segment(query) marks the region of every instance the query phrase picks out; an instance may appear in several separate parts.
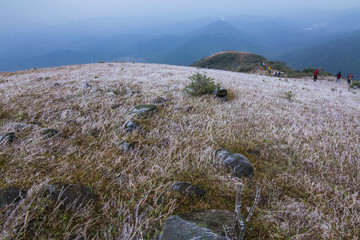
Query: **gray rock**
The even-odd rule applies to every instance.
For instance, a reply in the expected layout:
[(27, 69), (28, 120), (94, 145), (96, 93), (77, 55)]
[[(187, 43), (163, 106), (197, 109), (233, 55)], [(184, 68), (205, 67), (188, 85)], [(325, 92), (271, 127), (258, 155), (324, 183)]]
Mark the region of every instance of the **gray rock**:
[(125, 122), (123, 126), (123, 127), (125, 130), (126, 131), (132, 131), (136, 129), (140, 129), (141, 127), (139, 122), (135, 120), (129, 120)]
[(221, 161), (226, 159), (226, 158), (232, 154), (234, 154), (230, 151), (222, 148), (218, 149), (215, 152), (215, 157)]
[(193, 186), (192, 184), (184, 182), (176, 182), (172, 187), (172, 189), (181, 193), (183, 193), (190, 196), (201, 196), (205, 195), (206, 191), (196, 186)]
[(16, 203), (24, 198), (26, 194), (26, 192), (14, 187), (8, 187), (4, 189), (0, 189), (0, 208), (6, 207), (12, 203)]
[(91, 88), (93, 87), (89, 84), (88, 83), (84, 83), (83, 85), (82, 83), (82, 87), (86, 89)]
[(163, 97), (159, 96), (155, 98), (153, 102), (155, 104), (162, 104), (168, 102), (169, 100)]
[(224, 100), (227, 101), (227, 90), (224, 88), (221, 87), (217, 89), (214, 91), (215, 96)]
[(78, 209), (80, 207), (96, 202), (98, 198), (94, 194), (90, 188), (82, 185), (74, 184), (68, 184), (59, 184), (49, 185), (45, 193), (47, 195), (52, 199), (56, 201), (60, 201), (66, 208), (74, 209)]
[(224, 161), (225, 165), (228, 166), (232, 168), (235, 175), (240, 178), (243, 177), (251, 177), (254, 173), (254, 169), (252, 165), (247, 158), (242, 155), (238, 153), (236, 153), (228, 156)]
[(54, 83), (55, 88), (56, 87), (59, 87), (61, 85), (58, 83)]
[(10, 143), (14, 142), (14, 141), (16, 138), (16, 136), (14, 132), (8, 132), (10, 133), (6, 133), (0, 136), (0, 142), (3, 143)]
[(138, 105), (133, 108), (132, 111), (134, 113), (140, 114), (147, 113), (157, 112), (158, 110), (157, 106), (156, 105), (148, 104), (144, 104), (142, 105)]
[(180, 217), (175, 215), (176, 216), (170, 216), (165, 222), (162, 233), (159, 240), (217, 240), (226, 240), (226, 237), (221, 236), (215, 233), (208, 229), (199, 226), (194, 223), (185, 220)]
[(40, 133), (42, 135), (47, 137), (51, 137), (56, 136), (59, 132), (59, 131), (54, 129), (48, 128), (44, 129), (42, 129)]
[(116, 109), (120, 107), (122, 105), (120, 104), (115, 104), (111, 106), (111, 109)]
[(124, 143), (123, 141), (121, 145), (122, 147), (122, 151), (126, 152), (129, 151), (133, 150), (135, 147), (136, 146), (132, 143), (130, 143), (126, 141), (124, 141)]
[(178, 215), (184, 220), (196, 223), (198, 226), (206, 228), (217, 234), (225, 236), (224, 227), (228, 227), (228, 228), (232, 227), (235, 221), (234, 214), (234, 212), (231, 212), (227, 210), (215, 209), (211, 209), (213, 210), (207, 210), (199, 212), (180, 214)]

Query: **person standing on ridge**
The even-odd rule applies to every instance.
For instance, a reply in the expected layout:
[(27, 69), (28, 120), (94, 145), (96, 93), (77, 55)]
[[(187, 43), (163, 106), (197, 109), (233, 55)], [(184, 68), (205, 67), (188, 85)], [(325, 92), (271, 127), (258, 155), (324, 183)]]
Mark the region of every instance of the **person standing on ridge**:
[(348, 79), (348, 83), (350, 86), (351, 82), (352, 78), (353, 78), (352, 74), (349, 74)]
[(340, 72), (336, 75), (337, 79), (336, 77), (336, 83), (341, 83), (341, 71), (339, 71)]
[(316, 81), (318, 77), (319, 73), (318, 69), (315, 69), (317, 70), (313, 72), (314, 76), (314, 81)]
[(269, 65), (268, 68), (269, 74), (271, 77), (271, 69)]

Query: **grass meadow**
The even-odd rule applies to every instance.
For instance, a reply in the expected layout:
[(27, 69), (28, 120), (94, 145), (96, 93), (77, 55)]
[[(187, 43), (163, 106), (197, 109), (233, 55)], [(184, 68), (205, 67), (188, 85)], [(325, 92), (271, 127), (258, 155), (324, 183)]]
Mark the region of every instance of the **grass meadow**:
[[(16, 205), (0, 210), (0, 239), (155, 239), (167, 217), (179, 213), (211, 209), (227, 209), (233, 211), (235, 206), (236, 183), (244, 183), (243, 204), (250, 207), (258, 184), (262, 189), (262, 195), (247, 232), (247, 239), (358, 239), (360, 235), (360, 92), (349, 90), (346, 83), (338, 84), (330, 80), (294, 79), (165, 65), (134, 63), (93, 64), (29, 70), (13, 73), (0, 73), (0, 134), (15, 132), (17, 139), (12, 143), (0, 143), (0, 188), (14, 186), (28, 191), (27, 197)], [(53, 183), (74, 183), (89, 186), (99, 199), (96, 203), (75, 211), (66, 211), (42, 195), (42, 189)], [(194, 97), (188, 95), (182, 90), (189, 82), (188, 77), (199, 71), (211, 77), (229, 91), (229, 101), (224, 102), (210, 96)], [(214, 151), (220, 147), (241, 153), (254, 165), (255, 174), (252, 179), (237, 179), (214, 158)], [(158, 95), (170, 101), (158, 106), (159, 111), (145, 118), (132, 114), (130, 109), (137, 104), (152, 103)], [(171, 191), (172, 184), (178, 181), (189, 182), (207, 191), (204, 197), (187, 197)], [(140, 121), (142, 128), (131, 132), (124, 131), (123, 124), (130, 118)], [(57, 129), (61, 132), (53, 137), (45, 137), (40, 133), (43, 128)], [(133, 151), (123, 152), (121, 145), (122, 141), (135, 143)], [(85, 89), (84, 82), (92, 86)]]

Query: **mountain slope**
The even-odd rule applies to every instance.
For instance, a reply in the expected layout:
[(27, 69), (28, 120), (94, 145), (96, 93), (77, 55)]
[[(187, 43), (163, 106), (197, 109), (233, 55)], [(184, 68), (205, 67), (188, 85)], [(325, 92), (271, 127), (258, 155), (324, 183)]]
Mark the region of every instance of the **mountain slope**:
[(210, 24), (191, 33), (184, 37), (185, 41), (182, 45), (163, 54), (150, 58), (150, 61), (179, 65), (188, 65), (202, 58), (217, 52), (227, 50), (255, 52), (260, 52), (264, 50), (264, 48), (253, 43), (247, 39), (248, 36), (243, 32), (229, 23), (222, 21), (217, 21)]
[(360, 29), (349, 36), (322, 44), (317, 45), (310, 48), (302, 49), (285, 55), (279, 58), (287, 62), (290, 66), (298, 68), (317, 67), (322, 67), (334, 74), (335, 74), (339, 71), (342, 71), (344, 75), (351, 73), (358, 79), (360, 76)]

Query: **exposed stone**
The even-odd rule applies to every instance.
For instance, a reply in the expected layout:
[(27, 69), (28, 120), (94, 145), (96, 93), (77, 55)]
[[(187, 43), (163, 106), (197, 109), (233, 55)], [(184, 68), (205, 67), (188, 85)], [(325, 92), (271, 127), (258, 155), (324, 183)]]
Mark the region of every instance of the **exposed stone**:
[(139, 105), (135, 106), (132, 110), (132, 112), (139, 114), (148, 113), (157, 112), (158, 110), (157, 106), (156, 105), (148, 104), (142, 104), (144, 105)]
[(89, 84), (87, 83), (83, 83), (85, 84), (82, 84), (82, 87), (86, 89), (93, 87)]
[(197, 239), (202, 240), (225, 240), (226, 238), (215, 233), (208, 229), (199, 226), (194, 223), (185, 220), (180, 217), (175, 215), (176, 216), (170, 216), (165, 222), (162, 233), (159, 240), (189, 240), (193, 239), (193, 240)]
[(232, 154), (225, 159), (224, 161), (225, 165), (226, 165), (232, 168), (235, 175), (240, 178), (243, 177), (251, 177), (254, 173), (254, 169), (252, 165), (247, 158), (242, 155), (238, 153), (234, 153), (236, 154)]
[(168, 102), (169, 100), (163, 97), (159, 96), (155, 98), (153, 102), (155, 104), (162, 104)]
[(58, 83), (54, 83), (55, 88), (56, 87), (59, 87), (61, 85)]
[(16, 136), (14, 132), (8, 132), (10, 133), (6, 133), (0, 136), (0, 142), (3, 143), (12, 143), (16, 138)]
[(184, 182), (176, 182), (172, 187), (172, 189), (181, 193), (183, 193), (190, 196), (201, 196), (205, 195), (206, 191), (196, 186), (193, 186), (192, 184)]
[(0, 189), (0, 208), (6, 207), (12, 203), (15, 203), (21, 200), (25, 197), (26, 193), (26, 192), (14, 187), (8, 187), (4, 189)]
[(58, 201), (62, 202), (63, 206), (67, 207), (65, 208), (77, 209), (81, 207), (94, 202), (97, 201), (97, 197), (94, 194), (90, 188), (82, 185), (74, 184), (55, 184), (53, 185), (48, 185), (48, 187), (45, 193), (52, 199)]
[(56, 136), (59, 132), (59, 131), (54, 129), (48, 128), (44, 129), (42, 129), (40, 133), (40, 134), (44, 136), (51, 137)]
[(132, 143), (126, 142), (128, 141), (123, 141), (121, 145), (122, 147), (122, 151), (126, 152), (129, 151), (133, 150), (135, 147), (136, 146)]
[(122, 105), (120, 104), (115, 104), (111, 106), (111, 109), (116, 109), (120, 107)]
[(232, 154), (233, 154), (232, 152), (222, 148), (218, 149), (215, 152), (215, 157), (221, 161), (226, 159), (226, 158)]
[(140, 129), (140, 127), (141, 127), (139, 122), (135, 120), (129, 120), (125, 122), (123, 126), (126, 131), (132, 131), (136, 129)]
[(224, 88), (220, 87), (214, 91), (215, 96), (224, 100), (227, 101), (227, 90)]
[(234, 212), (231, 212), (227, 210), (215, 209), (210, 209), (212, 210), (207, 210), (199, 212), (180, 214), (178, 215), (184, 220), (196, 223), (198, 226), (206, 228), (217, 234), (221, 235), (225, 235), (224, 228), (225, 227), (229, 227), (229, 229), (233, 225), (235, 220), (234, 217)]

